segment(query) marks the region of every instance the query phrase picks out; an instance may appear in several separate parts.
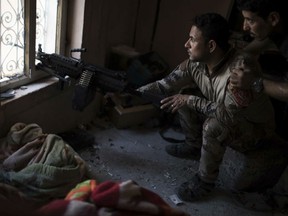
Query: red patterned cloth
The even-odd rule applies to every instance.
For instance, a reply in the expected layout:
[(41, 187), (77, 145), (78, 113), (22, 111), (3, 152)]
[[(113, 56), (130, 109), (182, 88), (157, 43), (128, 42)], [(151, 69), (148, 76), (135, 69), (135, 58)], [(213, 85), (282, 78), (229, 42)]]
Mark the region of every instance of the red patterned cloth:
[(251, 90), (244, 90), (240, 89), (230, 88), (230, 90), (233, 95), (235, 99), (237, 104), (241, 107), (246, 107), (252, 102), (253, 98), (253, 94)]
[(96, 180), (87, 180), (80, 183), (73, 189), (69, 192), (65, 198), (65, 200), (77, 200), (84, 201), (89, 200), (89, 198), (91, 195), (92, 191), (94, 191), (97, 185)]
[(167, 216), (188, 216), (189, 214), (170, 206), (157, 194), (140, 186), (135, 182), (130, 180), (118, 183), (119, 182), (107, 181), (97, 185), (96, 180), (88, 180), (79, 184), (69, 192), (64, 200), (56, 200), (42, 207), (36, 211), (36, 215), (43, 216), (88, 216), (97, 215), (102, 216), (106, 215), (117, 216), (148, 216), (152, 215)]

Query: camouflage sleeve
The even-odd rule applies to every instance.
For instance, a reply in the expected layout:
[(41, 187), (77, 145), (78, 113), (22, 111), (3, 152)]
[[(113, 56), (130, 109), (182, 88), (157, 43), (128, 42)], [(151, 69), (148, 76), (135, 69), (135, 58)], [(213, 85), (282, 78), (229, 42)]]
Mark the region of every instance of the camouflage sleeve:
[(162, 79), (145, 85), (136, 90), (142, 93), (146, 93), (148, 92), (151, 94), (170, 95), (173, 93), (177, 93), (179, 92), (181, 88), (188, 85), (193, 82), (193, 78), (190, 76), (188, 71), (185, 66), (182, 65), (187, 64), (187, 61), (184, 61), (174, 70), (168, 75)]
[(210, 117), (215, 118), (220, 122), (227, 126), (230, 126), (234, 124), (234, 115), (238, 112), (239, 108), (235, 105), (231, 104), (227, 107), (224, 103), (219, 103), (210, 101), (202, 97), (191, 95), (188, 100), (187, 105), (191, 108), (195, 110), (195, 111), (204, 115), (207, 117)]

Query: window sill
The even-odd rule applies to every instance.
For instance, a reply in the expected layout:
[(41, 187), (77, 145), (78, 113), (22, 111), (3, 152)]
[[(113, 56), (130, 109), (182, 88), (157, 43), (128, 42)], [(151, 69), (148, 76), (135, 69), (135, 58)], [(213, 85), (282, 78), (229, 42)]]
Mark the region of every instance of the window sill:
[[(50, 78), (45, 78), (33, 83), (27, 84), (29, 85), (22, 86), (16, 89), (14, 89), (16, 95), (12, 98), (1, 101), (1, 106), (2, 108), (9, 104), (14, 103), (17, 101), (21, 100), (29, 96), (36, 95), (39, 93), (39, 100), (40, 98), (42, 99), (49, 98), (54, 95), (53, 92), (55, 92), (48, 89), (54, 89), (56, 90), (58, 88), (56, 88), (59, 83), (58, 78), (52, 77), (48, 77)], [(58, 89), (58, 93), (59, 93), (59, 87)], [(43, 92), (43, 94), (40, 93)], [(49, 94), (44, 94), (47, 93)]]

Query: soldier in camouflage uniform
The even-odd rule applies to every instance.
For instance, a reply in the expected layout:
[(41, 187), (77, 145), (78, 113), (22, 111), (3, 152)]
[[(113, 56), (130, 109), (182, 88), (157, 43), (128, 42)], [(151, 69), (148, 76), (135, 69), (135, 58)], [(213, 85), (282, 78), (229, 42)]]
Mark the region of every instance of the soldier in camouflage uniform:
[[(229, 77), (231, 72), (235, 69), (240, 69), (248, 73), (259, 73), (257, 62), (253, 58), (243, 53), (236, 52), (229, 44), (229, 29), (227, 21), (220, 15), (213, 13), (208, 13), (196, 17), (193, 21), (188, 41), (185, 44), (189, 57), (165, 78), (141, 87), (137, 90), (145, 94), (144, 92), (173, 95), (161, 100), (162, 105), (161, 108), (172, 112), (178, 112), (181, 117), (181, 125), (186, 136), (186, 140), (184, 144), (174, 144), (166, 146), (166, 151), (170, 154), (177, 157), (188, 157), (192, 159), (197, 159), (201, 154), (200, 161), (199, 170), (195, 176), (189, 181), (182, 184), (177, 190), (178, 196), (183, 200), (188, 201), (192, 201), (206, 194), (212, 190), (219, 171), (219, 167), (224, 155), (226, 146), (230, 146), (237, 150), (244, 151), (257, 147), (257, 141), (266, 137), (268, 137), (274, 133), (274, 115), (272, 106), (267, 96), (261, 93), (256, 93), (249, 90), (241, 90), (233, 89), (229, 84)], [(184, 94), (179, 93), (185, 86), (192, 86), (201, 92), (201, 96)]]
[[(236, 0), (237, 6), (243, 17), (243, 30), (247, 32), (254, 40), (245, 47), (245, 51), (259, 56), (259, 60), (264, 71), (263, 76), (249, 76), (241, 71), (235, 70), (231, 75), (231, 84), (234, 88), (247, 89), (251, 89), (251, 83), (258, 83), (262, 88), (263, 92), (273, 98), (276, 114), (276, 132), (285, 140), (284, 145), (287, 149), (287, 142), (288, 138), (287, 129), (287, 112), (288, 92), (287, 69), (288, 47), (288, 34), (287, 21), (288, 23), (287, 10), (284, 4), (287, 2), (280, 0)], [(288, 165), (286, 168), (280, 177), (277, 183), (272, 187), (261, 193), (245, 193), (237, 194), (239, 200), (244, 206), (259, 210), (288, 209)], [(271, 54), (264, 61), (260, 61), (268, 53), (274, 53), (274, 59)], [(283, 55), (285, 60), (284, 64), (282, 63)], [(286, 102), (281, 104), (281, 101)]]

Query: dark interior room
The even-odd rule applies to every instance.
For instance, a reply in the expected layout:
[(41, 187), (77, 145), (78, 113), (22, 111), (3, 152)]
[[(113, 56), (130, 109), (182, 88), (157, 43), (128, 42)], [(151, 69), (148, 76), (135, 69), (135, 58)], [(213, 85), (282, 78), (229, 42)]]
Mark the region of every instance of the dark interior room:
[[(225, 18), (231, 34), (227, 43), (236, 50), (245, 47), (252, 39), (243, 30), (243, 16), (236, 4), (236, 0), (179, 0), (69, 0), (1, 0), (0, 7), (1, 16), (0, 23), (1, 38), (0, 51), (1, 66), (0, 77), (0, 216), (16, 216), (20, 215), (39, 216), (137, 215), (192, 216), (232, 216), (236, 215), (259, 216), (288, 216), (288, 188), (281, 187), (282, 197), (277, 200), (285, 207), (279, 208), (259, 198), (277, 184), (287, 170), (287, 97), (279, 100), (266, 95), (265, 77), (261, 78), (261, 92), (253, 93), (245, 88), (232, 103), (237, 103), (249, 94), (253, 94), (253, 99), (261, 95), (281, 107), (281, 111), (270, 110), (275, 114), (275, 119), (284, 123), (276, 126), (276, 132), (265, 140), (257, 129), (263, 126), (262, 121), (266, 116), (265, 104), (251, 104), (258, 107), (259, 113), (254, 109), (253, 117), (261, 116), (256, 128), (247, 128), (243, 140), (251, 133), (258, 139), (254, 149), (244, 152), (232, 147), (235, 140), (220, 144), (224, 156), (218, 160), (219, 166), (211, 194), (194, 201), (182, 200), (176, 189), (184, 182), (189, 181), (200, 172), (204, 158), (180, 158), (167, 153), (167, 147), (187, 142), (180, 112), (169, 112), (177, 105), (171, 104), (171, 110), (163, 109), (163, 100), (171, 97), (161, 87), (169, 84), (169, 78), (163, 79), (173, 71), (182, 69), (182, 63), (193, 55), (189, 44), (193, 43), (191, 23), (194, 17), (209, 13), (215, 13)], [(143, 86), (161, 79), (159, 86), (162, 95), (137, 91)], [(285, 57), (279, 61), (268, 56), (267, 65), (277, 64), (281, 71), (288, 63)], [(188, 95), (184, 106), (189, 108), (190, 88), (181, 88), (181, 95)], [(208, 117), (214, 110), (213, 103), (204, 108)], [(233, 134), (223, 130), (227, 137), (233, 137), (238, 131)], [(203, 156), (207, 147), (201, 147), (199, 154)], [(287, 76), (285, 70), (285, 79), (278, 77), (276, 81), (286, 81)], [(246, 111), (246, 104), (235, 115)], [(213, 141), (217, 142), (223, 138), (219, 135)], [(288, 91), (279, 87), (284, 96)], [(200, 131), (205, 133), (205, 121)], [(191, 63), (186, 63), (184, 72), (189, 67)], [(241, 123), (236, 122), (237, 128), (241, 128)], [(206, 138), (203, 134), (203, 143)]]

